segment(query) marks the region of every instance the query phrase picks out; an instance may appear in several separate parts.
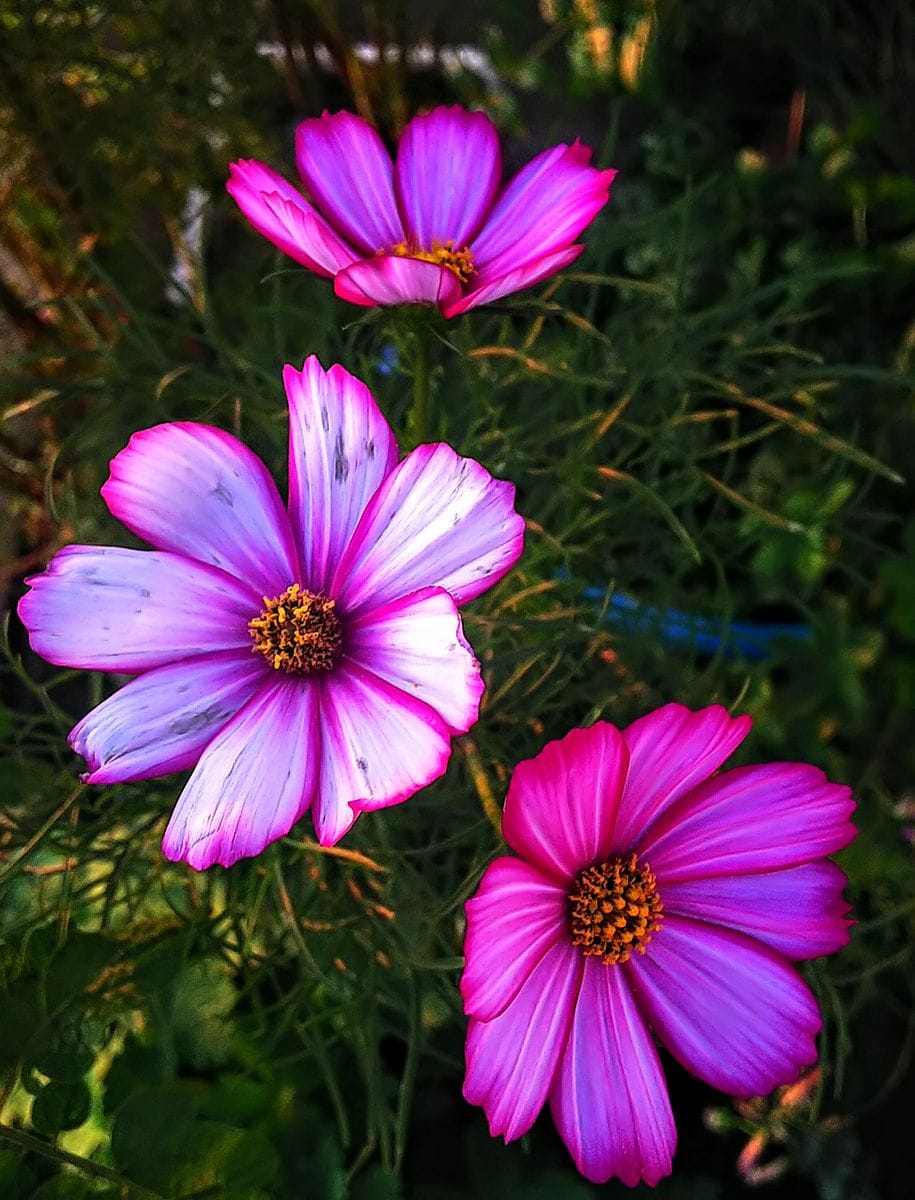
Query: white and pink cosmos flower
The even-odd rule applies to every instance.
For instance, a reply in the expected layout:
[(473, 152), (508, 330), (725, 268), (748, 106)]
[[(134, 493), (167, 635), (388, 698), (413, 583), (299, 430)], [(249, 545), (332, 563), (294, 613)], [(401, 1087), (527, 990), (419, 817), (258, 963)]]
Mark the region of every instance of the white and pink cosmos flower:
[(441, 107), (412, 119), (403, 131), (394, 162), (373, 126), (345, 111), (302, 121), (296, 133), (296, 161), (308, 197), (263, 163), (243, 160), (232, 164), (227, 188), (253, 226), (286, 254), (318, 275), (333, 278), (336, 295), (356, 305), (436, 304), (448, 318), (536, 284), (571, 264), (585, 247), (574, 242), (606, 203), (615, 171), (590, 167), (591, 150), (577, 142), (558, 145), (536, 156), (503, 187), (500, 145), (496, 128), (485, 114), (456, 107)]
[(195, 423), (168, 423), (137, 433), (114, 459), (102, 493), (113, 515), (155, 550), (68, 545), (30, 585), (18, 608), (35, 651), (57, 665), (137, 675), (75, 726), (69, 744), (88, 761), (87, 782), (105, 784), (147, 779), (194, 767), (165, 831), (163, 853), (200, 869), (254, 855), (287, 832), (310, 808), (319, 842), (332, 846), (349, 830), (360, 812), (398, 804), (445, 772), (453, 737), (476, 721), (483, 688), (479, 665), (465, 639), (458, 608), (491, 587), (514, 564), (522, 549), (524, 523), (514, 509), (514, 487), (443, 444), (420, 446), (399, 463), (395, 437), (366, 387), (338, 365), (325, 372), (313, 356), (298, 371), (287, 365), (283, 376), (290, 408), (288, 510), (265, 466), (242, 442), (222, 430)]
[(652, 1185), (669, 1172), (677, 1136), (654, 1034), (679, 1062), (708, 1084), (735, 1096), (755, 1096), (794, 1081), (815, 1058), (821, 1019), (815, 998), (789, 960), (810, 959), (835, 951), (848, 941), (843, 871), (825, 858), (853, 839), (851, 792), (811, 766), (786, 762), (716, 772), (750, 730), (751, 721), (715, 706), (695, 712), (672, 703), (620, 730), (606, 722), (572, 732), (515, 769), (506, 800), (502, 833), (519, 858), (500, 857), (489, 866), (467, 907), (466, 962), (461, 988), (469, 1021), (465, 1097), (485, 1110), (492, 1134), (512, 1141), (528, 1130), (548, 1100), (557, 1128), (583, 1176), (598, 1184), (615, 1176), (631, 1187), (641, 1179)]

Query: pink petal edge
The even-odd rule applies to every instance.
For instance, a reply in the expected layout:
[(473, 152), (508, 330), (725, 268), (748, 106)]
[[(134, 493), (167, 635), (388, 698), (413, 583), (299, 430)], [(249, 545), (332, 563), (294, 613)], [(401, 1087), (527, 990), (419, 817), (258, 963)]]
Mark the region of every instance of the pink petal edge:
[(367, 386), (338, 364), (325, 371), (315, 355), (307, 357), (300, 372), (290, 365), (284, 366), (283, 379), (289, 407), (289, 516), (302, 567), (302, 583), (314, 592), (328, 589), (336, 565), (343, 554), (367, 504), (398, 461), (395, 437)]
[(247, 160), (240, 160), (230, 165), (230, 177), (225, 187), (252, 226), (293, 260), (322, 277), (331, 278), (359, 257), (352, 249), (292, 185), (264, 164)]
[(461, 457), (445, 444), (419, 446), (392, 471), (369, 503), (335, 575), (331, 589), (350, 613), (377, 606), (428, 586), (445, 588), (459, 607), (488, 590), (512, 567), (523, 549), (524, 520), (514, 509), (515, 486), (494, 478), (475, 460)]
[(338, 297), (350, 303), (365, 307), (422, 304), (449, 306), (461, 297), (461, 288), (457, 277), (449, 268), (424, 260), (379, 253), (376, 257), (355, 262), (336, 277), (334, 287)]
[(444, 773), (451, 755), (450, 735), (446, 725), (428, 705), (396, 688), (351, 661), (343, 661), (320, 683), (323, 742), (320, 783), (312, 813), (319, 844), (335, 845), (363, 811), (371, 811), (401, 803)]
[(256, 856), (270, 843), (285, 835), (308, 809), (317, 784), (319, 732), (316, 690), (312, 679), (285, 677), (265, 683), (207, 746), (179, 798), (166, 829), (162, 845), (164, 856), (173, 861), (185, 861), (194, 869), (203, 870), (216, 863), (228, 868), (241, 858)]
[(548, 743), (535, 758), (518, 763), (509, 785), (503, 816), (503, 835), (511, 848), (549, 877), (565, 886), (578, 870), (606, 859), (614, 842), (617, 814), (629, 760), (628, 752), (619, 729), (605, 721), (586, 728), (573, 730), (560, 740)]
[(129, 682), (88, 713), (72, 730), (68, 739), (71, 748), (85, 759), (89, 769), (82, 779), (89, 784), (107, 784), (150, 779), (192, 767), (210, 742), (267, 678), (269, 670), (262, 657), (235, 650), (205, 654), (154, 669)]
[(321, 116), (302, 121), (296, 131), (296, 162), (307, 190), (316, 205), (338, 231), (363, 252), (373, 254), (403, 241), (405, 236), (393, 190), (393, 163), (376, 130), (361, 118), (345, 111), (332, 114), (326, 111)]
[(644, 956), (634, 956), (624, 967), (643, 1011), (662, 1042), (689, 1071), (725, 1093), (738, 1096), (766, 1095), (780, 1085), (793, 1083), (817, 1058), (815, 1039), (823, 1024), (816, 1001), (796, 970), (779, 955), (754, 939), (724, 928), (666, 913), (660, 931), (654, 934)]
[(591, 958), (585, 960), (583, 979), (568, 1040), (550, 1095), (551, 1111), (558, 1130), (584, 1178), (599, 1185), (616, 1176), (627, 1186), (634, 1187), (642, 1180), (651, 1186), (670, 1173), (677, 1136), (665, 1079), (655, 1046), (623, 972)]
[(465, 1011), (470, 1016), (485, 1022), (496, 1018), (511, 1004), (537, 964), (559, 939), (566, 937), (566, 892), (527, 863), (515, 858), (500, 857), (487, 867), (477, 892), (466, 904), (465, 965), (460, 984)]
[(499, 1016), (488, 1022), (469, 1019), (466, 1047), (466, 1070), (463, 1093), (469, 1103), (483, 1106), (492, 1136), (503, 1135), (506, 1142), (516, 1139), (529, 1130), (546, 1101), (568, 1037), (581, 982), (583, 958), (562, 938), (541, 958), (511, 1004)]
[(480, 702), (485, 689), (480, 666), (464, 636), (461, 617), (451, 596), (442, 588), (427, 588), (360, 614), (347, 626), (346, 656), (403, 692), (424, 702), (440, 716), (452, 735), (466, 732), (478, 719)]
[(219, 428), (189, 422), (172, 422), (137, 432), (111, 462), (109, 477), (100, 492), (112, 514), (133, 532), (156, 547), (225, 570), (264, 595), (276, 595), (298, 577), (297, 558), (287, 516), (275, 484), (263, 463), (244, 443)]
[(407, 232), (418, 247), (427, 250), (450, 241), (459, 249), (465, 247), (477, 231), (493, 202), (501, 178), (501, 156), (498, 134), (491, 120), (483, 112), (470, 112), (458, 106), (441, 107), (411, 118), (399, 140), (395, 169), (395, 189)]

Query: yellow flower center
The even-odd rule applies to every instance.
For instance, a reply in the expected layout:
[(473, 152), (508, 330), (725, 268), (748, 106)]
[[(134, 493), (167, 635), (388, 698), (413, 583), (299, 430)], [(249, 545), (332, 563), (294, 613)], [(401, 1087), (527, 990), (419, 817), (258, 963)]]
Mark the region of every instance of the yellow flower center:
[(461, 283), (466, 283), (475, 272), (471, 251), (466, 247), (455, 249), (453, 239), (442, 243), (434, 242), (431, 250), (422, 249), (405, 242), (398, 243), (392, 247), (390, 252), (397, 256), (418, 259), (446, 267), (454, 273)]
[(342, 641), (341, 625), (334, 601), (322, 593), (313, 593), (294, 583), (280, 595), (272, 598), (264, 597), (264, 609), (247, 624), (253, 641), (252, 652), (262, 654), (275, 670), (305, 674), (317, 671), (329, 671), (335, 664)]
[(572, 944), (578, 946), (585, 956), (599, 956), (606, 965), (627, 962), (633, 950), (643, 955), (652, 934), (661, 928), (663, 904), (657, 890), (655, 877), (647, 863), (640, 864), (635, 853), (626, 858), (617, 858), (578, 871), (569, 894)]

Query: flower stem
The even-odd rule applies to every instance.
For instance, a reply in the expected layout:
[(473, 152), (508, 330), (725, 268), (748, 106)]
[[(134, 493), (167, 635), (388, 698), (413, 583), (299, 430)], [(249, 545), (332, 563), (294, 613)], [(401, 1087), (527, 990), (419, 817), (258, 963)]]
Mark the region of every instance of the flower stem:
[(419, 325), (415, 332), (415, 351), (413, 361), (413, 404), (410, 420), (411, 430), (416, 446), (429, 441), (430, 377), (431, 373), (429, 331), (424, 325)]
[(468, 770), (484, 813), (498, 836), (501, 837), (502, 813), (496, 800), (486, 771), (475, 743), (470, 737), (464, 737), (460, 743), (463, 750)]

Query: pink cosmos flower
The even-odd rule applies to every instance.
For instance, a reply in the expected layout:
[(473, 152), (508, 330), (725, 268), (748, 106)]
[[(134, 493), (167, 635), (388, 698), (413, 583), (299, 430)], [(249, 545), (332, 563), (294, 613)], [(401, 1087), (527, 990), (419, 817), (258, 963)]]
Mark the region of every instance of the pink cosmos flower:
[(486, 115), (456, 107), (441, 107), (412, 119), (402, 133), (394, 163), (376, 131), (362, 119), (345, 111), (303, 121), (296, 132), (297, 165), (311, 202), (265, 164), (243, 160), (232, 164), (227, 188), (253, 226), (289, 256), (319, 275), (333, 278), (337, 296), (360, 306), (436, 303), (449, 318), (542, 281), (568, 266), (585, 248), (574, 241), (606, 203), (615, 171), (589, 167), (591, 151), (579, 143), (558, 145), (538, 155), (501, 189), (501, 157), (497, 130)]
[(817, 1058), (814, 1041), (822, 1023), (814, 997), (788, 960), (812, 958), (837, 950), (849, 939), (841, 869), (824, 858), (853, 839), (851, 793), (811, 766), (784, 762), (714, 773), (748, 734), (751, 722), (715, 706), (695, 712), (671, 703), (621, 731), (606, 722), (572, 732), (515, 769), (502, 818), (505, 840), (519, 856), (492, 862), (467, 907), (466, 964), (461, 986), (469, 1021), (465, 1098), (485, 1109), (492, 1133), (513, 1140), (528, 1131), (547, 1099), (559, 1131), (583, 1175), (595, 1183), (617, 1176), (630, 1187), (642, 1179), (653, 1185), (670, 1170), (676, 1135), (663, 1072), (650, 1030), (683, 1065), (711, 1085), (736, 1096), (758, 1095), (795, 1080)]
[(288, 512), (264, 464), (241, 442), (221, 430), (194, 423), (166, 423), (136, 434), (114, 460), (102, 493), (112, 513), (155, 550), (70, 545), (58, 553), (19, 605), (34, 650), (56, 664), (139, 676), (88, 714), (71, 732), (70, 745), (87, 760), (90, 784), (143, 780), (194, 767), (165, 832), (163, 853), (199, 869), (257, 854), (311, 809), (319, 842), (336, 844), (361, 812), (399, 803), (443, 773), (450, 756), (450, 738), (475, 723), (483, 687), (478, 663), (463, 636), (458, 607), (484, 592), (510, 568), (522, 550), (523, 521), (513, 508), (514, 488), (443, 444), (420, 446), (398, 464), (395, 438), (367, 388), (338, 365), (325, 372), (313, 356), (300, 372), (287, 365), (284, 376), (290, 415)]

